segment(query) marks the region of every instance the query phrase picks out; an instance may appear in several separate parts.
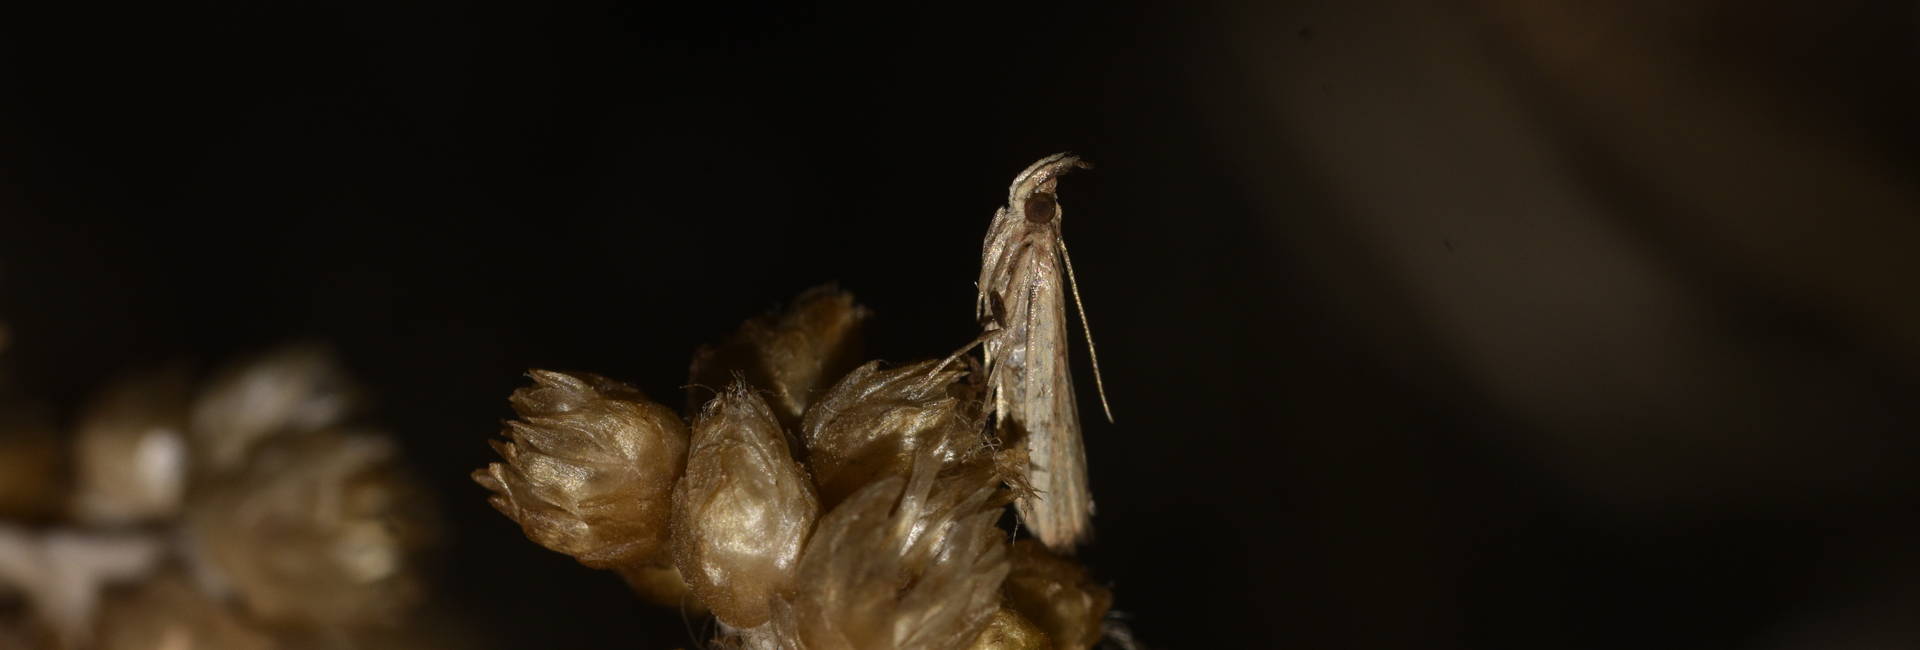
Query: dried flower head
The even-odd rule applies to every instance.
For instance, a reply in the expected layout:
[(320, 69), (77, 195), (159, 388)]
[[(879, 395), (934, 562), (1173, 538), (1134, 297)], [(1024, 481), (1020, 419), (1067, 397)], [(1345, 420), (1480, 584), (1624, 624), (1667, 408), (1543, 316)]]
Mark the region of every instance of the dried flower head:
[(389, 438), (379, 435), (330, 431), (277, 441), (257, 451), (242, 470), (210, 485), (189, 509), (189, 542), (204, 574), (218, 576), (258, 620), (274, 624), (325, 627), (348, 627), (396, 621), (422, 594), (417, 555), (432, 539), (422, 493), (394, 467), (395, 449)]
[(829, 284), (807, 290), (798, 296), (784, 312), (766, 314), (746, 321), (739, 330), (715, 347), (702, 347), (693, 358), (689, 384), (708, 388), (689, 390), (688, 412), (695, 412), (710, 392), (731, 383), (735, 373), (740, 373), (750, 385), (768, 392), (768, 402), (782, 426), (790, 430), (798, 426), (802, 416), (813, 399), (861, 362), (863, 355), (862, 327), (871, 312), (854, 302), (853, 295)]
[(631, 386), (588, 373), (562, 373), (532, 370), (535, 385), (515, 392), (511, 400), (524, 422), (508, 422), (509, 441), (493, 444), (506, 461), (475, 472), (472, 478), (495, 493), (489, 502), (521, 526), (530, 539), (594, 567), (614, 569), (644, 599), (697, 615), (707, 611), (692, 593), (668, 555), (673, 488), (685, 466), (688, 433), (676, 415)]
[(674, 559), (689, 586), (723, 623), (740, 628), (756, 627), (769, 621), (773, 600), (792, 597), (797, 588), (796, 579), (801, 553), (820, 511), (812, 480), (792, 455), (779, 424), (766, 402), (746, 384), (738, 381), (705, 406), (695, 423), (685, 477), (674, 491)]
[(910, 477), (890, 476), (865, 487), (823, 517), (801, 562), (800, 581), (805, 586), (791, 605), (790, 622), (776, 616), (777, 628), (810, 650), (962, 650), (971, 646), (988, 627), (999, 608), (999, 587), (1008, 570), (1005, 534), (994, 526), (1007, 500), (990, 465), (969, 464), (939, 476), (932, 461), (918, 464)]
[(359, 402), (359, 392), (333, 354), (323, 346), (308, 344), (283, 348), (216, 373), (195, 398), (190, 415), (190, 429), (200, 459), (210, 471), (226, 471), (244, 464), (249, 451), (257, 444), (274, 435), (309, 433), (340, 423)]
[(1113, 600), (1109, 590), (1091, 581), (1085, 569), (1072, 559), (1055, 555), (1037, 540), (1025, 539), (1013, 544), (1008, 554), (1012, 566), (1004, 586), (1008, 602), (1024, 616), (1046, 632), (1057, 650), (1086, 650), (1099, 642), (1102, 635), (1102, 622)]
[(831, 508), (878, 478), (890, 475), (907, 476), (917, 457), (927, 456), (944, 468), (956, 463), (980, 445), (978, 414), (980, 403), (955, 385), (967, 372), (957, 364), (941, 365), (940, 361), (927, 361), (883, 371), (877, 361), (858, 367), (831, 388), (807, 413), (801, 425), (810, 467), (826, 508)]
[(76, 428), (74, 513), (79, 520), (99, 524), (120, 524), (169, 518), (179, 512), (187, 485), (189, 458), (186, 435), (189, 378), (183, 367), (172, 367), (127, 376), (106, 387), (81, 414)]
[(489, 500), (494, 507), (521, 525), (527, 537), (547, 548), (573, 556), (583, 564), (601, 569), (663, 563), (669, 537), (674, 487), (686, 464), (688, 435), (682, 421), (671, 409), (650, 401), (636, 388), (595, 375), (534, 370), (529, 373), (536, 385), (517, 390), (510, 399), (521, 420), (507, 422), (506, 441), (492, 444), (505, 461), (473, 473), (473, 479), (495, 493)]

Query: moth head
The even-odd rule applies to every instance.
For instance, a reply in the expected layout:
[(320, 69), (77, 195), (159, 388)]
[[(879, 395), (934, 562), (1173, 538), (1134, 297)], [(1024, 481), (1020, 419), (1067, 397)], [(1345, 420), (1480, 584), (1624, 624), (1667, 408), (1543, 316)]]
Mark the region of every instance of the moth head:
[(1009, 191), (1009, 207), (1019, 211), (1026, 221), (1033, 224), (1043, 224), (1054, 223), (1060, 214), (1055, 191), (1058, 176), (1076, 168), (1088, 169), (1091, 165), (1070, 154), (1060, 153), (1042, 159), (1017, 176)]

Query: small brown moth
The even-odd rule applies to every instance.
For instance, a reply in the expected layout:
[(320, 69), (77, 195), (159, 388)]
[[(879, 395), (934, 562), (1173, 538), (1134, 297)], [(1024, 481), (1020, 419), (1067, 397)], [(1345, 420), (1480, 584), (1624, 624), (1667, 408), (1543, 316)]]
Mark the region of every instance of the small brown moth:
[[(1018, 175), (1010, 187), (1008, 204), (997, 212), (985, 240), (976, 314), (985, 327), (984, 354), (990, 404), (999, 426), (1010, 434), (1009, 438), (1029, 451), (1028, 481), (1037, 493), (1016, 502), (1022, 520), (1044, 544), (1058, 552), (1068, 553), (1089, 535), (1093, 504), (1088, 487), (1085, 457), (1067, 354), (1066, 292), (1071, 290), (1084, 327), (1086, 322), (1061, 233), (1061, 211), (1055, 194), (1058, 176), (1072, 169), (1092, 166), (1064, 152), (1040, 160)], [(1088, 326), (1087, 336), (1103, 407), (1111, 421)]]

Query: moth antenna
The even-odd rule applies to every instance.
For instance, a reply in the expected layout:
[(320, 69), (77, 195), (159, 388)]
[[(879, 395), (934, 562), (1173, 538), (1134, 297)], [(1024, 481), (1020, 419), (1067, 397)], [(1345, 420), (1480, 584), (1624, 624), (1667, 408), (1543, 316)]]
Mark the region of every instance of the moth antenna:
[(1109, 422), (1113, 423), (1113, 418), (1104, 389), (1103, 381), (1100, 374), (1097, 356), (1091, 336), (1090, 325), (1085, 315), (1084, 306), (1079, 295), (1071, 261), (1063, 237), (1056, 240), (1066, 267), (1069, 283), (1085, 333), (1096, 381), (1096, 385), (1102, 404), (1103, 410)]

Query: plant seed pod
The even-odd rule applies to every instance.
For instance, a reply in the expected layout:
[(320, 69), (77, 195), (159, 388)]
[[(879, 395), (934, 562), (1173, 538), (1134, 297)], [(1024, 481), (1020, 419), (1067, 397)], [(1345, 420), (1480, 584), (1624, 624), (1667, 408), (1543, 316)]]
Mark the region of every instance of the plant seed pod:
[(275, 625), (341, 627), (394, 623), (421, 596), (422, 580), (416, 568), (419, 552), (433, 540), (424, 494), (393, 467), (396, 451), (391, 439), (378, 435), (330, 431), (276, 441), (258, 449), (244, 469), (211, 484), (190, 506), (188, 516), (188, 556), (198, 564), (196, 575), (216, 576), (258, 620)]
[(967, 370), (955, 363), (935, 373), (941, 361), (922, 362), (884, 371), (873, 361), (850, 372), (807, 411), (802, 428), (810, 466), (824, 505), (830, 509), (856, 491), (885, 475), (906, 475), (923, 454), (945, 468), (979, 446), (977, 414), (980, 403), (977, 398), (962, 400), (954, 386)]
[(191, 408), (190, 429), (199, 459), (209, 471), (226, 471), (240, 467), (255, 444), (275, 435), (310, 433), (338, 424), (359, 404), (359, 391), (331, 352), (321, 345), (306, 344), (286, 347), (220, 371), (201, 389)]
[(1046, 634), (1039, 628), (1012, 609), (1003, 604), (995, 614), (990, 625), (968, 650), (1052, 650), (1053, 646)]
[(183, 576), (173, 573), (162, 573), (133, 590), (114, 594), (103, 603), (96, 638), (95, 650), (270, 650), (279, 646), (272, 637), (251, 627), (231, 609), (204, 596)]
[(106, 387), (83, 412), (76, 426), (74, 514), (82, 521), (102, 525), (116, 525), (170, 518), (179, 512), (187, 484), (189, 456), (185, 435), (189, 378), (182, 366), (127, 376)]
[(1025, 617), (1046, 632), (1057, 650), (1086, 650), (1099, 642), (1102, 635), (1102, 622), (1113, 600), (1109, 590), (1091, 581), (1085, 569), (1072, 559), (1054, 555), (1038, 540), (1024, 539), (1013, 544), (1008, 554), (1011, 561), (1011, 570), (1006, 579), (1004, 589), (1009, 603)]
[(994, 526), (1008, 497), (997, 486), (999, 481), (988, 464), (969, 464), (946, 476), (937, 476), (933, 462), (919, 463), (910, 477), (888, 476), (862, 489), (823, 517), (801, 562), (800, 579), (805, 587), (793, 601), (794, 632), (802, 646), (811, 650), (963, 650), (975, 643), (999, 610), (999, 587), (1008, 570), (1005, 535)]
[(863, 355), (863, 324), (871, 314), (865, 307), (855, 304), (853, 295), (830, 284), (809, 289), (798, 296), (784, 312), (771, 312), (746, 321), (739, 330), (714, 347), (704, 346), (696, 352), (690, 373), (688, 413), (696, 413), (708, 394), (731, 383), (737, 372), (751, 385), (768, 392), (767, 401), (784, 429), (795, 430), (809, 404), (822, 392), (861, 362)]
[(766, 402), (744, 382), (737, 382), (708, 404), (695, 422), (685, 478), (674, 490), (674, 559), (688, 585), (722, 622), (737, 628), (757, 627), (769, 621), (772, 600), (793, 596), (800, 555), (820, 511), (812, 480), (792, 455), (779, 424)]
[(596, 568), (616, 568), (662, 563), (669, 536), (673, 489), (685, 466), (688, 440), (685, 426), (671, 409), (650, 401), (636, 388), (595, 375), (534, 370), (529, 373), (536, 385), (516, 390), (510, 399), (522, 421), (509, 421), (503, 434), (511, 439), (492, 443), (504, 460), (472, 474), (473, 480), (495, 493), (488, 502), (520, 525), (530, 540)]

